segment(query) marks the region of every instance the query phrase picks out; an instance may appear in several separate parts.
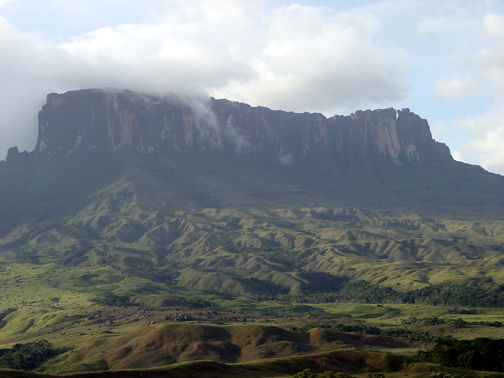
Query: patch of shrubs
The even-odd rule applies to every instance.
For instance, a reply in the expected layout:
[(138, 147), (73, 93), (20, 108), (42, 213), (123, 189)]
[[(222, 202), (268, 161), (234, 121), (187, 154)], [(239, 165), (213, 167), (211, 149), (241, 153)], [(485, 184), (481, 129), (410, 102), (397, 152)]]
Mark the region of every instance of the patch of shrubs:
[(0, 368), (4, 368), (20, 370), (34, 370), (46, 361), (62, 352), (63, 350), (55, 348), (52, 344), (45, 340), (40, 340), (35, 342), (23, 344), (15, 344), (11, 349), (0, 349)]
[(196, 309), (211, 308), (212, 304), (205, 300), (197, 298), (192, 299), (180, 296), (174, 296), (172, 297), (166, 298), (162, 301), (161, 305), (164, 307), (174, 307), (178, 306), (192, 308)]
[(414, 318), (404, 319), (400, 322), (403, 324), (410, 325), (428, 325), (428, 326), (445, 324), (447, 322), (446, 321), (437, 317), (432, 317), (420, 318), (412, 317)]
[(126, 295), (118, 295), (111, 293), (106, 293), (106, 294), (96, 297), (91, 300), (94, 302), (98, 304), (109, 306), (116, 306), (120, 307), (131, 306), (135, 305), (135, 303), (131, 301), (130, 297)]
[(460, 314), (465, 315), (478, 314), (482, 312), (478, 309), (466, 309), (454, 307), (454, 308), (448, 310), (447, 313), (450, 314)]
[(356, 378), (353, 376), (345, 373), (339, 372), (326, 371), (321, 373), (316, 373), (311, 371), (313, 370), (310, 369), (305, 369), (302, 371), (297, 373), (292, 377), (297, 378)]
[(407, 340), (415, 341), (430, 342), (435, 342), (440, 340), (440, 338), (436, 336), (433, 336), (429, 333), (425, 331), (416, 331), (400, 328), (387, 329), (383, 329), (376, 327), (360, 325), (350, 325), (338, 324), (333, 327), (335, 330), (343, 332), (351, 332), (363, 334), (374, 335), (386, 336), (399, 338)]
[[(470, 307), (504, 307), (504, 285), (497, 285), (491, 277), (485, 279), (472, 279), (463, 284), (449, 284), (438, 286), (428, 286), (424, 288), (410, 291), (405, 293), (396, 291), (389, 287), (383, 287), (364, 281), (343, 281), (337, 290), (329, 292), (307, 292), (299, 296), (284, 296), (278, 298), (290, 301), (324, 303), (328, 302), (381, 303), (400, 303), (430, 305), (463, 306)], [(457, 311), (461, 314), (473, 314), (479, 310), (460, 310), (455, 308), (451, 311)]]
[(478, 370), (504, 372), (504, 339), (497, 340), (486, 338), (477, 338), (472, 340), (461, 340), (447, 339), (439, 341), (432, 351), (427, 352), (423, 351), (419, 352), (420, 357), (445, 366), (456, 367)]
[(503, 326), (502, 322), (496, 321), (490, 322), (486, 321), (468, 322), (460, 318), (455, 319), (451, 320), (445, 320), (437, 317), (421, 318), (416, 318), (415, 317), (408, 319), (403, 319), (401, 324), (410, 325), (435, 326), (436, 325), (448, 324), (455, 328), (463, 328), (476, 325), (481, 326), (494, 327), (499, 328)]

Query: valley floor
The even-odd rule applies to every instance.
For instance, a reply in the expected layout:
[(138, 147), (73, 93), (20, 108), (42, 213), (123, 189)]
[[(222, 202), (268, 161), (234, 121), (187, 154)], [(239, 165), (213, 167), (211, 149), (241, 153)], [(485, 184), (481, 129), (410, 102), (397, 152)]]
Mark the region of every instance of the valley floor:
[[(190, 376), (198, 376), (200, 369), (208, 369), (217, 376), (290, 376), (307, 368), (317, 371), (327, 370), (344, 372), (356, 376), (379, 371), (394, 376), (398, 370), (403, 371), (400, 376), (424, 374), (439, 370), (439, 366), (417, 359), (418, 350), (430, 350), (439, 338), (450, 336), (470, 339), (476, 336), (504, 338), (504, 311), (500, 308), (458, 308), (438, 306), (355, 304), (293, 304), (267, 301), (262, 302), (231, 300), (222, 304), (220, 310), (177, 307), (150, 308), (141, 306), (106, 306), (90, 303), (64, 315), (56, 304), (45, 307), (33, 304), (18, 308), (3, 316), (0, 332), (0, 344), (2, 348), (11, 347), (17, 343), (27, 343), (45, 339), (61, 350), (59, 355), (48, 360), (35, 370), (41, 373), (54, 374), (106, 370), (141, 369), (170, 365), (160, 371), (150, 371), (147, 376), (186, 376), (186, 368), (191, 371)], [(268, 310), (283, 308), (284, 314), (268, 315)], [(192, 362), (210, 359), (218, 363)], [(138, 376), (133, 372), (118, 376)], [(87, 373), (81, 377), (101, 376)]]

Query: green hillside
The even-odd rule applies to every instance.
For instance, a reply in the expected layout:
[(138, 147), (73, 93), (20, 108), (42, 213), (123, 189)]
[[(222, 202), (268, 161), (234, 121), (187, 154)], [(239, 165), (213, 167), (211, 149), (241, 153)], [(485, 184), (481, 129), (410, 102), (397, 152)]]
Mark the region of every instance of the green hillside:
[[(112, 290), (116, 294), (137, 298), (135, 282), (145, 282), (153, 293), (160, 293), (166, 287), (239, 297), (243, 296), (259, 299), (332, 300), (387, 301), (413, 303), (424, 301), (434, 304), (501, 305), (500, 289), (504, 278), (501, 268), (504, 236), (504, 222), (497, 207), (475, 216), (479, 208), (446, 206), (437, 210), (397, 206), (386, 209), (350, 206), (328, 195), (310, 197), (311, 192), (287, 192), (273, 200), (264, 193), (275, 190), (261, 182), (262, 176), (247, 173), (248, 180), (245, 184), (233, 179), (215, 180), (216, 171), (205, 186), (205, 172), (189, 172), (182, 180), (171, 174), (154, 174), (157, 169), (171, 171), (156, 165), (168, 161), (165, 157), (142, 160), (122, 160), (99, 167), (92, 162), (78, 170), (63, 169), (70, 177), (55, 176), (55, 168), (47, 166), (49, 178), (37, 164), (26, 166), (27, 171), (36, 167), (39, 177), (24, 191), (35, 190), (46, 200), (20, 202), (25, 194), (12, 190), (3, 206), (17, 209), (11, 217), (4, 217), (4, 231), (0, 239), (0, 256), (8, 270), (15, 264), (33, 264), (37, 272), (43, 267), (51, 267), (44, 284), (60, 289), (72, 285), (82, 291)], [(488, 295), (470, 299), (457, 292), (468, 283), (477, 291), (482, 287)], [(203, 207), (204, 190), (217, 198), (207, 200), (219, 207)], [(319, 203), (316, 207), (300, 206), (306, 196)], [(63, 180), (72, 188), (58, 188), (64, 196), (52, 189)], [(254, 184), (262, 189), (261, 196), (254, 197)], [(288, 180), (278, 181), (285, 191)], [(230, 175), (239, 179), (240, 175), (225, 171)], [(142, 170), (135, 168), (137, 164), (144, 165)], [(20, 169), (7, 172), (21, 174)], [(82, 186), (76, 176), (85, 180)], [(238, 173), (241, 165), (233, 165)], [(76, 276), (75, 271), (88, 272)], [(449, 293), (449, 300), (440, 298)], [(43, 176), (46, 187), (40, 182)]]

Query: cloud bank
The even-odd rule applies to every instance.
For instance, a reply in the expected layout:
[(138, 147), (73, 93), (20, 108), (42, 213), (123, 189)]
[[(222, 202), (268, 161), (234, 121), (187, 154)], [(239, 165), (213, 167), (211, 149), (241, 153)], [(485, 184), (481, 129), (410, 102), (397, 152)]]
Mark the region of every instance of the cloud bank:
[(466, 136), (467, 141), (462, 144), (453, 156), (467, 159), (482, 166), (491, 171), (504, 174), (504, 15), (485, 11), (483, 15), (468, 13), (461, 16), (459, 11), (458, 17), (448, 16), (432, 19), (425, 19), (419, 26), (419, 32), (425, 34), (432, 34), (442, 38), (443, 34), (464, 35), (460, 40), (465, 46), (453, 52), (452, 60), (457, 62), (462, 73), (454, 76), (441, 78), (435, 88), (435, 92), (438, 96), (451, 101), (477, 101), (479, 96), (486, 99), (487, 107), (479, 114), (454, 122), (455, 129)]
[(477, 153), (478, 161), (485, 167), (491, 171), (504, 173), (504, 106), (496, 106), (490, 109), (483, 114), (475, 117), (465, 119), (459, 122), (459, 126), (474, 136), (473, 141), (469, 143), (468, 147)]
[(474, 80), (470, 77), (455, 77), (443, 79), (437, 84), (436, 89), (436, 94), (447, 99), (452, 100), (456, 100), (460, 99), (465, 96), (472, 96), (480, 94), (482, 90), (481, 86)]
[(362, 13), (357, 17), (349, 18), (323, 8), (297, 5), (278, 7), (273, 10), (240, 2), (199, 2), (185, 5), (181, 2), (173, 5), (169, 12), (154, 15), (148, 22), (99, 28), (70, 38), (48, 40), (36, 35), (21, 32), (0, 15), (0, 80), (4, 85), (0, 94), (0, 158), (4, 157), (8, 148), (14, 145), (30, 150), (34, 147), (36, 136), (37, 112), (43, 104), (47, 93), (94, 87), (114, 87), (159, 94), (170, 92), (183, 93), (204, 93), (271, 107), (294, 111), (347, 112), (364, 107), (395, 104), (406, 98), (409, 89), (405, 78), (410, 66), (410, 58), (405, 51), (395, 47), (379, 45), (372, 36), (381, 28), (379, 20), (370, 13)]

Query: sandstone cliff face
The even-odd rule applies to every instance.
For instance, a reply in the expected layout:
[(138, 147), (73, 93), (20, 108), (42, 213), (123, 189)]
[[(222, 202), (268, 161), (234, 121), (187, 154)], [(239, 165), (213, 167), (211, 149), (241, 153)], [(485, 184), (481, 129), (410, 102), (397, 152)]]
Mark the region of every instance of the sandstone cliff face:
[(262, 107), (252, 107), (246, 104), (223, 100), (176, 97), (157, 98), (128, 91), (104, 90), (92, 90), (69, 91), (64, 94), (51, 94), (47, 96), (47, 103), (39, 113), (39, 134), (36, 151), (49, 157), (62, 158), (76, 154), (107, 153), (123, 150), (132, 150), (144, 154), (157, 153), (164, 150), (184, 150), (188, 149), (226, 151), (244, 154), (262, 161), (269, 161), (287, 165), (314, 159), (329, 158), (342, 166), (364, 166), (384, 162), (397, 165), (412, 164), (433, 164), (452, 159), (448, 148), (432, 139), (427, 121), (406, 109), (398, 111), (390, 109), (359, 111), (349, 116), (336, 116), (327, 118), (321, 114), (275, 111)]

